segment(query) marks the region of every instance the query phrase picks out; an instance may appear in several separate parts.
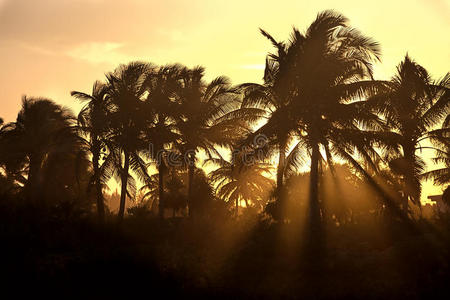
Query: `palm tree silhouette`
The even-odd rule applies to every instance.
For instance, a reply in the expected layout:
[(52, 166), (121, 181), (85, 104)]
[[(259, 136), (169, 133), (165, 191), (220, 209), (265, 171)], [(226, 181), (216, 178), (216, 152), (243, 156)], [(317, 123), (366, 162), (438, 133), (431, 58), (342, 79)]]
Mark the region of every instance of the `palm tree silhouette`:
[[(187, 184), (188, 178), (188, 169), (187, 171), (184, 165), (180, 167), (172, 167), (168, 169), (164, 178), (164, 188), (165, 208), (172, 208), (173, 216), (181, 210), (187, 208), (187, 203), (188, 201), (186, 192), (188, 188)], [(194, 201), (191, 204), (198, 213), (208, 207), (210, 200), (213, 200), (213, 190), (204, 171), (199, 168), (195, 168), (194, 172), (195, 172), (193, 188), (193, 192), (196, 196)], [(144, 201), (150, 204), (151, 208), (154, 209), (158, 203), (159, 195), (159, 175), (154, 173), (141, 189)]]
[(215, 187), (217, 196), (227, 202), (235, 203), (235, 212), (237, 217), (241, 201), (244, 201), (247, 208), (251, 205), (257, 205), (269, 199), (270, 192), (273, 188), (273, 180), (267, 177), (270, 173), (272, 169), (272, 165), (262, 162), (255, 161), (251, 163), (246, 163), (242, 158), (244, 157), (240, 156), (234, 157), (230, 162), (223, 159), (212, 158), (206, 161), (206, 163), (214, 163), (220, 167), (209, 173), (210, 180)]
[(230, 147), (238, 142), (249, 130), (243, 115), (245, 111), (236, 111), (239, 106), (238, 95), (231, 87), (229, 80), (225, 77), (217, 77), (208, 84), (203, 81), (204, 72), (204, 68), (200, 67), (192, 69), (185, 68), (182, 72), (181, 77), (181, 87), (178, 93), (181, 101), (177, 118), (177, 125), (181, 138), (181, 142), (178, 146), (181, 153), (185, 156), (188, 167), (188, 205), (190, 217), (193, 213), (192, 208), (189, 204), (193, 201), (193, 186), (192, 188), (197, 152), (201, 150), (205, 151), (208, 157), (216, 156), (220, 157), (220, 153), (216, 150), (216, 146), (223, 147)]
[(168, 168), (169, 148), (173, 151), (176, 151), (174, 144), (181, 138), (176, 126), (176, 119), (179, 113), (180, 99), (178, 92), (180, 88), (180, 84), (181, 72), (184, 67), (177, 64), (153, 68), (149, 74), (145, 83), (146, 95), (143, 106), (145, 117), (145, 124), (143, 134), (143, 138), (149, 145), (146, 152), (149, 159), (156, 163), (158, 171), (158, 185), (159, 214), (160, 218), (164, 218), (165, 202), (165, 193), (164, 185), (165, 181), (164, 177)]
[(311, 159), (310, 184), (310, 221), (313, 227), (317, 227), (320, 221), (320, 213), (318, 193), (319, 165), (323, 159), (320, 150), (321, 146), (326, 155), (328, 164), (332, 164), (334, 155), (338, 155), (345, 159), (352, 150), (365, 150), (361, 130), (361, 124), (373, 129), (380, 127), (380, 121), (378, 117), (362, 109), (361, 100), (364, 96), (373, 94), (382, 85), (371, 80), (363, 80), (372, 77), (372, 67), (371, 62), (379, 58), (380, 52), (378, 44), (355, 29), (348, 26), (348, 21), (344, 16), (332, 11), (325, 11), (320, 13), (304, 34), (294, 28), (289, 43), (277, 42), (273, 37), (263, 31), (264, 35), (269, 38), (277, 49), (278, 53), (268, 55), (269, 64), (278, 78), (288, 90), (285, 94), (286, 112), (280, 119), (289, 124), (296, 124), (298, 138), (302, 139)]
[(1, 161), (6, 162), (6, 168), (21, 173), (25, 173), (26, 179), (24, 183), (27, 197), (31, 200), (36, 201), (40, 201), (42, 197), (43, 172), (45, 163), (51, 160), (52, 156), (77, 150), (79, 140), (72, 125), (75, 119), (71, 111), (56, 104), (51, 100), (43, 98), (29, 98), (24, 96), (22, 100), (22, 107), (15, 122), (8, 123), (2, 127), (2, 134)]
[(20, 187), (17, 183), (23, 184), (26, 182), (26, 178), (21, 174), (22, 172), (15, 170), (11, 170), (11, 161), (8, 161), (7, 153), (2, 152), (6, 150), (6, 144), (4, 130), (8, 128), (4, 126), (4, 120), (0, 117), (0, 166), (3, 172), (0, 172), (0, 197), (6, 199), (16, 193), (20, 191)]
[[(254, 137), (263, 134), (270, 138), (271, 144), (275, 145), (268, 150), (278, 151), (278, 160), (276, 180), (277, 191), (281, 191), (283, 185), (286, 168), (286, 156), (289, 145), (296, 133), (297, 125), (295, 122), (289, 122), (293, 119), (287, 106), (289, 100), (288, 87), (284, 85), (286, 83), (279, 69), (279, 65), (275, 63), (272, 59), (267, 58), (264, 75), (264, 84), (247, 83), (240, 85), (244, 95), (241, 107), (254, 108), (253, 114), (255, 118), (261, 119), (268, 118), (267, 122), (250, 136), (248, 140), (252, 141)], [(276, 57), (285, 57), (285, 48), (277, 42), (266, 32), (260, 29), (261, 33), (272, 41), (277, 48), (278, 52)]]
[(450, 184), (450, 115), (448, 115), (442, 125), (442, 129), (433, 130), (429, 133), (430, 139), (433, 144), (435, 148), (436, 155), (433, 159), (434, 162), (443, 164), (443, 167), (441, 168), (426, 172), (421, 175), (421, 179), (433, 179), (435, 184), (441, 185)]
[[(186, 190), (183, 171), (179, 168), (169, 168), (167, 176), (164, 177), (164, 190), (165, 208), (171, 208), (173, 213), (171, 217), (175, 217), (177, 212), (182, 209), (186, 207), (187, 201), (186, 194), (185, 190)], [(143, 196), (144, 201), (149, 201), (151, 207), (153, 208), (158, 201), (160, 195), (159, 186), (159, 178), (158, 174), (153, 174), (146, 183), (140, 190), (144, 193)]]
[[(390, 151), (385, 154), (390, 163), (391, 170), (402, 177), (403, 193), (402, 208), (407, 213), (409, 200), (420, 207), (420, 199), (421, 189), (420, 176), (425, 167), (424, 161), (415, 153), (422, 148), (421, 142), (430, 138), (437, 141), (444, 131), (449, 129), (431, 129), (440, 123), (443, 117), (448, 117), (450, 106), (450, 76), (448, 72), (440, 81), (433, 81), (426, 70), (407, 55), (397, 68), (397, 74), (393, 76), (385, 89), (369, 99), (368, 104), (377, 113), (383, 116), (391, 132), (383, 133), (385, 142), (390, 145), (399, 145), (402, 152), (394, 151), (396, 147), (387, 147)], [(433, 149), (437, 147), (428, 147)]]
[(130, 174), (130, 169), (137, 175), (139, 179), (144, 180), (148, 177), (147, 170), (147, 166), (141, 156), (142, 152), (148, 148), (143, 138), (143, 131), (145, 127), (146, 119), (143, 106), (146, 90), (146, 84), (149, 74), (152, 70), (152, 66), (148, 64), (140, 62), (133, 62), (126, 65), (121, 65), (113, 72), (107, 74), (107, 83), (108, 87), (107, 98), (111, 103), (112, 107), (108, 115), (108, 119), (110, 131), (108, 140), (106, 141), (108, 148), (111, 153), (111, 163), (119, 173), (121, 184), (120, 205), (118, 213), (119, 220), (123, 219), (125, 209), (126, 195), (132, 198), (136, 191), (136, 187), (134, 179)]
[[(106, 97), (108, 90), (108, 86), (98, 81), (96, 81), (93, 86), (91, 95), (82, 92), (72, 91), (71, 95), (83, 102), (87, 102), (78, 115), (78, 126), (81, 135), (88, 135), (89, 140), (84, 140), (88, 150), (92, 155), (93, 176), (91, 181), (95, 187), (97, 210), (100, 221), (103, 221), (105, 213), (102, 188), (106, 183), (102, 175), (100, 162), (102, 149), (106, 147), (104, 140), (106, 138), (107, 130), (108, 114), (110, 109), (111, 103), (108, 103)], [(92, 184), (89, 184), (88, 189), (90, 190)]]

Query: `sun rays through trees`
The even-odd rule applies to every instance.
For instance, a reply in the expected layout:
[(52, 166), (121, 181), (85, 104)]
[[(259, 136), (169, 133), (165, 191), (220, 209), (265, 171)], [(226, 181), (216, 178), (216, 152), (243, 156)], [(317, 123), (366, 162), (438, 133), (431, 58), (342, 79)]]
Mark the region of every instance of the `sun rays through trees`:
[[(262, 28), (259, 33), (274, 47), (266, 56), (262, 83), (234, 83), (223, 75), (207, 81), (204, 66), (188, 67), (181, 64), (161, 65), (140, 61), (120, 65), (93, 84), (91, 91), (71, 91), (71, 97), (84, 105), (77, 114), (49, 99), (24, 96), (15, 122), (0, 122), (0, 205), (2, 216), (26, 214), (33, 224), (43, 222), (49, 228), (58, 223), (81, 240), (90, 238), (125, 245), (136, 243), (134, 253), (151, 251), (151, 268), (173, 271), (195, 280), (187, 283), (200, 289), (204, 286), (220, 289), (230, 285), (235, 289), (246, 284), (246, 292), (262, 296), (266, 290), (281, 298), (300, 281), (308, 296), (319, 295), (327, 277), (337, 279), (354, 253), (366, 253), (363, 247), (385, 251), (352, 265), (351, 272), (361, 272), (362, 268), (385, 285), (381, 273), (369, 268), (388, 257), (394, 264), (384, 264), (388, 278), (415, 276), (426, 278), (407, 261), (416, 255), (406, 247), (418, 244), (426, 257), (444, 248), (429, 265), (419, 259), (417, 268), (441, 263), (448, 255), (448, 228), (444, 230), (449, 218), (450, 78), (449, 72), (438, 79), (407, 54), (389, 80), (375, 80), (373, 73), (374, 64), (381, 63), (382, 55), (378, 42), (351, 26), (346, 16), (331, 10), (321, 11), (305, 30), (293, 28), (288, 39), (282, 42)], [(423, 180), (431, 180), (445, 190), (431, 225), (421, 201)], [(121, 246), (105, 255), (128, 257)], [(389, 250), (402, 235), (411, 238), (394, 250)], [(432, 164), (425, 161), (424, 148), (435, 153)], [(95, 230), (83, 237), (83, 224), (90, 224)], [(373, 286), (355, 280), (363, 285), (368, 295)], [(107, 190), (118, 184), (119, 192), (112, 194)], [(54, 248), (69, 249), (72, 245), (64, 244)], [(268, 269), (276, 279), (262, 274)], [(117, 202), (117, 210), (112, 208), (111, 201)]]

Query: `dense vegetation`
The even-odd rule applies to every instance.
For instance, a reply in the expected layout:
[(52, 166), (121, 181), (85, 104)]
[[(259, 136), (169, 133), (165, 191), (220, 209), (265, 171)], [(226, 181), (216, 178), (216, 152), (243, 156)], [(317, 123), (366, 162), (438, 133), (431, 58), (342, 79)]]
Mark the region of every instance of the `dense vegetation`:
[[(164, 293), (169, 297), (181, 294), (194, 296), (297, 297), (409, 297), (419, 298), (445, 292), (449, 275), (450, 217), (443, 211), (428, 219), (422, 218), (421, 179), (431, 179), (446, 189), (442, 201), (449, 203), (450, 161), (450, 73), (435, 81), (424, 68), (407, 55), (398, 65), (396, 74), (388, 81), (374, 80), (373, 65), (381, 60), (381, 50), (377, 42), (349, 26), (346, 17), (332, 11), (321, 12), (304, 33), (294, 28), (288, 41), (278, 41), (265, 31), (260, 31), (274, 46), (275, 52), (267, 55), (263, 84), (245, 83), (233, 86), (228, 78), (221, 76), (205, 83), (203, 67), (189, 68), (180, 64), (158, 66), (143, 62), (132, 62), (106, 74), (105, 80), (95, 82), (90, 93), (72, 91), (71, 95), (85, 105), (78, 115), (48, 99), (24, 97), (16, 121), (0, 125), (0, 235), (6, 246), (1, 249), (5, 262), (3, 271), (11, 283), (28, 282), (34, 287), (56, 291), (70, 289), (74, 294), (90, 287), (103, 295), (135, 292)], [(118, 210), (114, 212), (106, 203), (113, 180), (120, 184)], [(425, 148), (434, 149), (438, 165), (428, 172), (420, 151)]]

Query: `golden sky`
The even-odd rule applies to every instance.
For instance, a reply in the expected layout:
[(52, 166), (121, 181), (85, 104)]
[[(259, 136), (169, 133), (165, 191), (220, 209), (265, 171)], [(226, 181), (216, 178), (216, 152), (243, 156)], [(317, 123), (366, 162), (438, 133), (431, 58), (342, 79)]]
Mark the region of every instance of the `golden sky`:
[(335, 9), (349, 18), (352, 25), (381, 43), (383, 53), (382, 64), (376, 66), (376, 79), (388, 79), (407, 52), (437, 79), (450, 70), (450, 0), (420, 0), (398, 1), (389, 0), (367, 1), (337, 1), (261, 0), (257, 1), (181, 0), (121, 0), (0, 0), (0, 116), (11, 122), (19, 111), (21, 95), (49, 97), (59, 103), (79, 109), (69, 94), (70, 90), (90, 91), (94, 80), (103, 78), (104, 73), (112, 70), (120, 63), (126, 63), (133, 60), (142, 60), (160, 64), (179, 62), (189, 66), (202, 65), (206, 67), (208, 80), (221, 74), (228, 76), (236, 83), (261, 81), (265, 54), (272, 49), (270, 43), (258, 33), (258, 28), (262, 27), (278, 39), (287, 39), (293, 25), (304, 31), (320, 10)]

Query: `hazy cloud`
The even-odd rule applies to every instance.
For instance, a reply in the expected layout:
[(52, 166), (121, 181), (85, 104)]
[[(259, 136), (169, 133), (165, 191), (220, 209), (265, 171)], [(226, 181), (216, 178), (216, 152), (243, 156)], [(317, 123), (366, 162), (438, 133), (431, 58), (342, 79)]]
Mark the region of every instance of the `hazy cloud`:
[(65, 53), (69, 56), (73, 58), (83, 60), (93, 64), (104, 63), (122, 63), (127, 61), (132, 60), (132, 57), (125, 54), (119, 50), (123, 48), (124, 44), (120, 43), (108, 42), (94, 42), (88, 43), (81, 44), (70, 50)]

